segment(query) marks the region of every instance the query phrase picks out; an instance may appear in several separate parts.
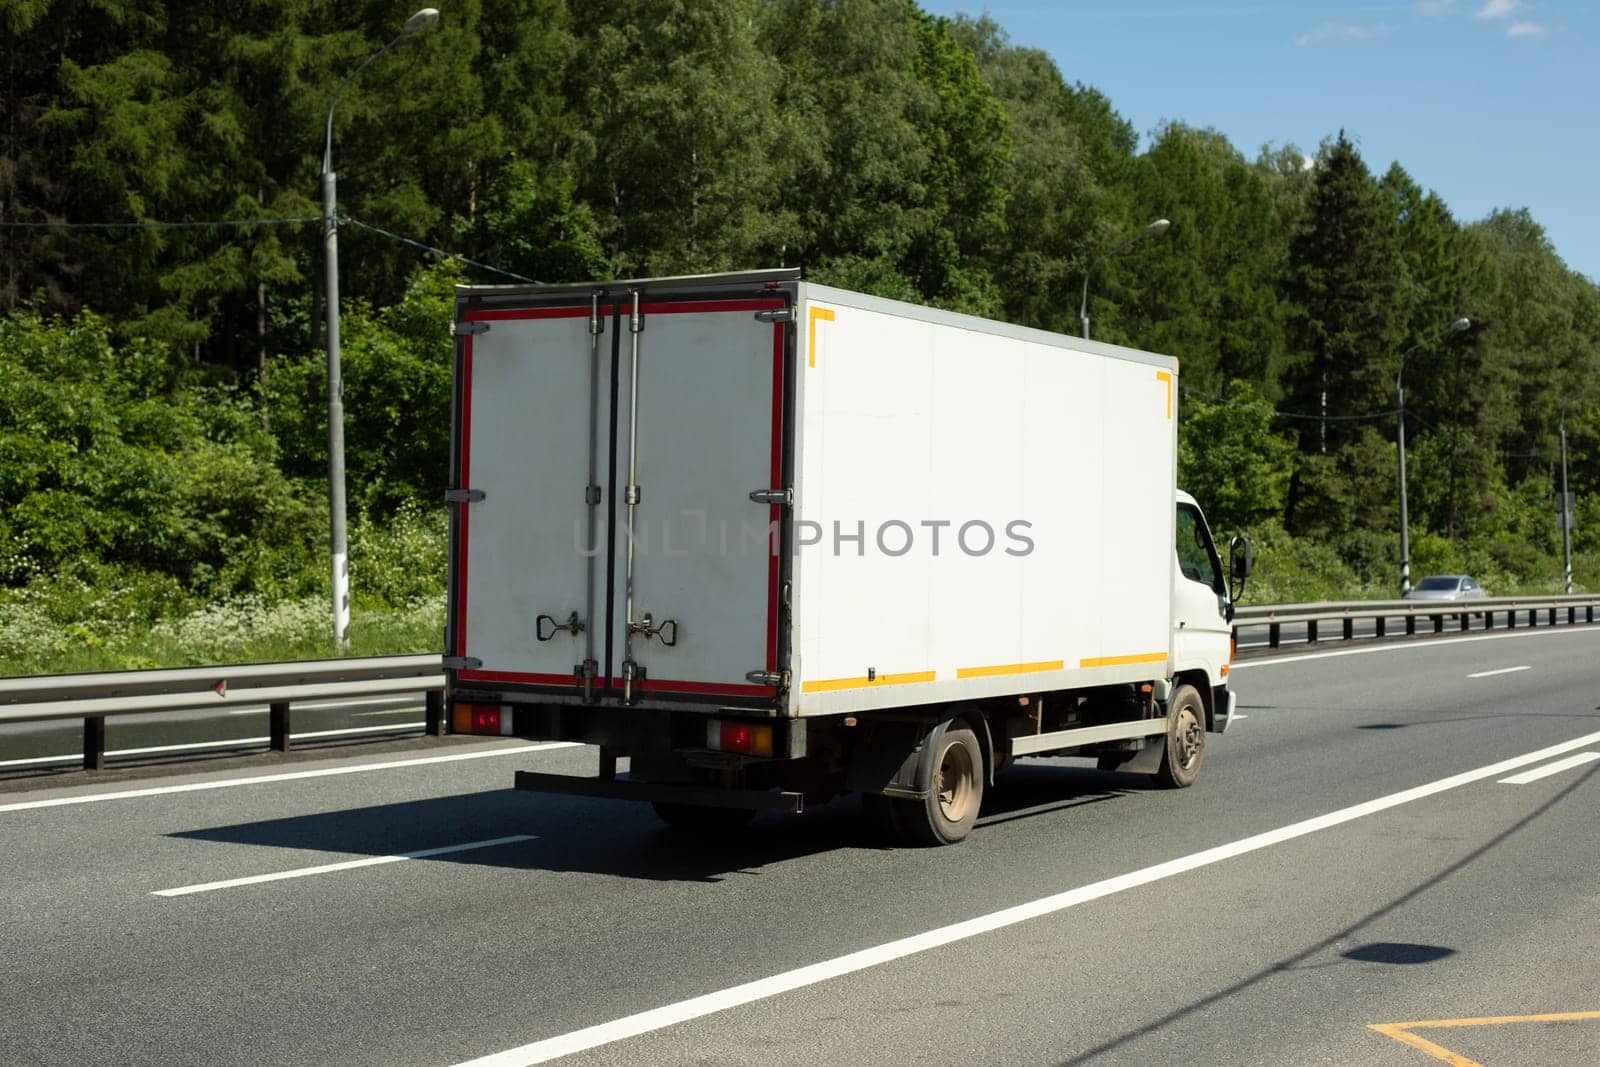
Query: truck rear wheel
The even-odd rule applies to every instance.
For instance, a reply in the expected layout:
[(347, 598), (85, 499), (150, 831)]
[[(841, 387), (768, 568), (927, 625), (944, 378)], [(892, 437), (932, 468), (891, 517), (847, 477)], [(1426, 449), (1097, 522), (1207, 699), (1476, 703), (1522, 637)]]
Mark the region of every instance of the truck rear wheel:
[(1174, 692), (1168, 706), (1168, 721), (1165, 751), (1159, 768), (1152, 777), (1157, 784), (1171, 788), (1184, 788), (1194, 784), (1204, 759), (1206, 738), (1204, 706), (1199, 692), (1191, 685), (1180, 685)]
[(982, 802), (984, 783), (982, 751), (975, 733), (969, 727), (948, 728), (939, 739), (930, 791), (925, 799), (893, 799), (901, 831), (911, 842), (927, 845), (953, 844), (965, 838), (974, 826)]
[(651, 805), (658, 816), (673, 829), (691, 835), (708, 837), (713, 835), (735, 833), (744, 829), (753, 819), (756, 813), (753, 809), (712, 807), (656, 801)]

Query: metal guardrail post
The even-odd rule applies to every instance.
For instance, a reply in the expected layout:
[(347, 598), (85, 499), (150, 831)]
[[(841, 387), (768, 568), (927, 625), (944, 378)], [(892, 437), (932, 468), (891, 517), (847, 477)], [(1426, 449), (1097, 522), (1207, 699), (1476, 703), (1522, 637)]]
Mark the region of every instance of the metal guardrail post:
[(269, 729), (270, 747), (272, 751), (285, 752), (290, 750), (292, 743), (290, 733), (290, 704), (286, 702), (269, 703)]
[(84, 770), (100, 771), (105, 769), (105, 716), (92, 716), (84, 718)]
[(1354, 619), (1348, 616), (1343, 619), (1343, 638), (1350, 641), (1354, 636)]
[(1386, 627), (1387, 619), (1381, 615), (1375, 618), (1375, 637), (1382, 638), (1386, 636)]
[(1307, 644), (1315, 644), (1318, 640), (1318, 624), (1316, 620), (1312, 620), (1307, 623)]
[(1436, 634), (1441, 633), (1443, 629), (1443, 615), (1436, 614), (1430, 617), (1433, 625), (1433, 632)]
[(1275, 622), (1270, 624), (1269, 629), (1269, 646), (1275, 649), (1280, 647), (1281, 641), (1281, 625)]
[(1551, 607), (1548, 611), (1548, 625), (1556, 625), (1556, 609)]
[(1459, 616), (1459, 630), (1466, 633), (1470, 628), (1470, 613), (1463, 611)]
[(443, 692), (435, 690), (430, 690), (425, 695), (425, 733), (430, 736), (443, 736), (445, 732), (445, 725)]
[(1407, 636), (1413, 636), (1416, 632), (1416, 616), (1408, 614), (1405, 619), (1405, 632)]

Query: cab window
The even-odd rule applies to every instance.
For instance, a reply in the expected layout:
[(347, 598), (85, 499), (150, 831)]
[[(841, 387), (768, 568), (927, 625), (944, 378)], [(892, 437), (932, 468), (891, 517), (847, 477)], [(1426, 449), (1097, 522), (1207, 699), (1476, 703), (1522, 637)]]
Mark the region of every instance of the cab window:
[(1177, 508), (1176, 529), (1176, 549), (1180, 572), (1187, 578), (1205, 585), (1220, 595), (1224, 592), (1219, 561), (1204, 521), (1197, 509), (1187, 504), (1179, 504)]

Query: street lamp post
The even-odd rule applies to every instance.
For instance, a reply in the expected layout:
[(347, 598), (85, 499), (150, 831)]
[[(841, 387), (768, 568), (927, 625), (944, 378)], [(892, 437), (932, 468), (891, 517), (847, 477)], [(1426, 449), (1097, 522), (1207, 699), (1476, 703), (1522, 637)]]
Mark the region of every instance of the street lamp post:
[(362, 63), (338, 85), (328, 108), (321, 180), (326, 304), (330, 534), (334, 638), (342, 645), (348, 643), (350, 614), (346, 512), (338, 272), (338, 221), (336, 203), (336, 178), (332, 163), (333, 114), (341, 94), (351, 81), (403, 39), (436, 23), (440, 14), (434, 8), (422, 8), (407, 20), (400, 33)]
[(1471, 324), (1469, 319), (1462, 317), (1425, 339), (1416, 343), (1402, 353), (1395, 386), (1397, 422), (1398, 470), (1400, 513), (1401, 597), (1407, 596), (1410, 590), (1409, 541), (1405, 455), (1405, 412), (1402, 379), (1405, 362), (1410, 353), (1447, 334), (1457, 333), (1468, 329)]
[(1141, 231), (1110, 251), (1093, 260), (1085, 272), (1080, 303), (1080, 317), (1081, 336), (1085, 339), (1089, 338), (1089, 321), (1087, 313), (1087, 292), (1090, 275), (1095, 267), (1106, 260), (1115, 256), (1146, 237), (1159, 237), (1169, 229), (1171, 224), (1168, 219), (1161, 218), (1152, 222)]

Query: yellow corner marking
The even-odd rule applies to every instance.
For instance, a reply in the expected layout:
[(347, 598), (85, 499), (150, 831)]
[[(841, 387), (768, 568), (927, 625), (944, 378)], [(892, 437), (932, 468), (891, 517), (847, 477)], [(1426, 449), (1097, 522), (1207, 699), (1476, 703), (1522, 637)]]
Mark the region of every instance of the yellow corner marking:
[(878, 674), (871, 678), (863, 676), (835, 679), (804, 681), (801, 688), (803, 693), (824, 692), (889, 685), (901, 685), (935, 681), (936, 671), (924, 671), (895, 674)]
[(956, 673), (958, 679), (1062, 670), (1064, 666), (1063, 660), (959, 668)]
[(809, 310), (808, 323), (808, 366), (815, 367), (815, 349), (816, 325), (819, 320), (831, 322), (835, 320), (835, 313), (833, 309), (812, 305)]
[(1168, 657), (1166, 651), (1141, 654), (1104, 657), (1085, 658), (1080, 660), (1080, 668), (1097, 668), (1159, 662), (1164, 662)]
[(1372, 1024), (1368, 1028), (1417, 1049), (1442, 1062), (1454, 1067), (1483, 1067), (1483, 1065), (1453, 1052), (1410, 1032), (1399, 1024)]
[(1156, 380), (1165, 382), (1166, 386), (1166, 413), (1169, 420), (1172, 418), (1172, 399), (1173, 377), (1171, 373), (1167, 371), (1156, 371)]
[(1381, 1024), (1370, 1024), (1368, 1028), (1421, 1051), (1452, 1067), (1484, 1067), (1477, 1062), (1425, 1039), (1411, 1031), (1419, 1029), (1433, 1029), (1525, 1023), (1560, 1022), (1600, 1020), (1600, 1011), (1450, 1019)]

